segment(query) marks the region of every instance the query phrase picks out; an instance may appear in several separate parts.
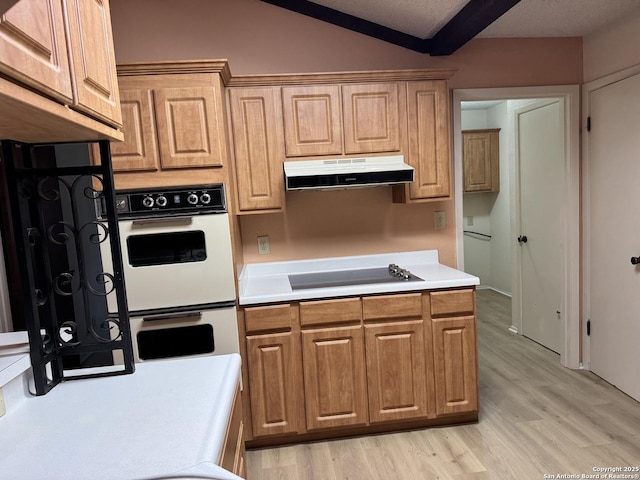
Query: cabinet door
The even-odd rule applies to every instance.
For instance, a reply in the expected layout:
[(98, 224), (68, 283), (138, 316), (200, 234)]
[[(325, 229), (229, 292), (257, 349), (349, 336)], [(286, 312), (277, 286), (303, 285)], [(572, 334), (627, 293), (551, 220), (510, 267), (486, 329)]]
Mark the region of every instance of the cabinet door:
[(449, 129), (449, 99), (446, 81), (436, 81), (408, 82), (407, 86), (408, 96), (407, 106), (409, 131), (408, 139), (409, 143), (408, 154), (406, 161), (415, 168), (415, 180), (410, 186), (410, 199), (417, 199), (450, 197), (450, 177), (451, 163)]
[(66, 42), (65, 25), (63, 14), (63, 0), (24, 0), (17, 3), (0, 17), (0, 73), (45, 93), (65, 103), (70, 103), (73, 98), (69, 61)]
[(499, 191), (499, 139), (497, 130), (486, 130), (484, 131), (468, 131), (462, 132), (463, 138), (463, 168), (464, 192), (495, 192)]
[(162, 169), (222, 166), (225, 148), (222, 121), (222, 117), (219, 111), (221, 107), (217, 103), (213, 87), (204, 87), (160, 88), (154, 91), (155, 108), (160, 150), (160, 159)]
[(302, 387), (297, 380), (299, 376), (295, 374), (294, 335), (291, 331), (282, 333), (251, 336), (246, 338), (247, 346), (249, 385), (253, 433), (254, 438), (265, 436), (291, 433), (298, 432), (297, 410), (299, 398), (302, 394)]
[(354, 154), (384, 152), (395, 152), (400, 150), (398, 87), (396, 83), (375, 84), (359, 84), (342, 86), (343, 111), (344, 123), (344, 148), (346, 154)]
[(460, 317), (432, 319), (434, 351), (434, 361), (436, 396), (436, 412), (438, 416), (452, 414), (477, 411), (478, 407), (478, 394), (475, 316)]
[(423, 417), (428, 416), (426, 389), (425, 355), (423, 325), (423, 320), (382, 324), (365, 325), (366, 360), (368, 385), (370, 421), (373, 423)]
[(137, 171), (152, 171), (158, 169), (158, 150), (153, 109), (152, 90), (124, 90), (120, 91), (123, 124), (124, 142), (111, 142), (111, 153), (114, 172)]
[(240, 211), (265, 210), (282, 209), (284, 190), (282, 176), (282, 163), (284, 159), (282, 116), (280, 92), (278, 88), (265, 87), (267, 88), (253, 88), (231, 89), (229, 93), (231, 114), (231, 127), (234, 143), (238, 203)]
[(308, 430), (354, 425), (363, 425), (367, 423), (367, 398), (363, 335), (361, 326), (345, 327), (302, 331), (302, 344), (307, 426)]
[(122, 125), (115, 58), (112, 36), (109, 4), (109, 0), (66, 0), (68, 5), (70, 49), (73, 63), (73, 71), (76, 97), (74, 105), (77, 109), (94, 116), (114, 126)]
[(285, 136), (285, 148), (287, 157), (342, 154), (342, 133), (340, 103), (340, 91), (338, 85), (327, 85), (325, 86), (308, 86), (282, 87), (282, 94)]

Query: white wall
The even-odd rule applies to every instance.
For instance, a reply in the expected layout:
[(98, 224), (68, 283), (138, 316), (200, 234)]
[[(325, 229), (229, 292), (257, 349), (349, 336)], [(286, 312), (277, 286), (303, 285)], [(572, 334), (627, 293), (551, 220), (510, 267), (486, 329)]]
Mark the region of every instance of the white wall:
[[(469, 234), (464, 234), (464, 257), (465, 271), (479, 277), (481, 286), (490, 287), (505, 293), (511, 294), (511, 255), (510, 170), (510, 160), (507, 122), (507, 103), (505, 102), (486, 110), (462, 110), (461, 115), (461, 126), (463, 130), (470, 129), (500, 128), (500, 193), (481, 193), (465, 194), (463, 202), (463, 230), (487, 234), (492, 236), (491, 240)], [(470, 217), (473, 217), (473, 225), (470, 225)]]

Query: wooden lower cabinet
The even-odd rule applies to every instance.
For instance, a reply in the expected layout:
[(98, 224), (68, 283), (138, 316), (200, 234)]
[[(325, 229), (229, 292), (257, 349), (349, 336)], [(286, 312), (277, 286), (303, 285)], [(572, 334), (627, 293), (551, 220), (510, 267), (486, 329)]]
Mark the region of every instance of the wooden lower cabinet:
[(306, 408), (307, 430), (345, 426), (363, 425), (367, 423), (367, 393), (363, 336), (362, 326), (352, 326), (302, 331), (302, 345)]
[(434, 363), (436, 394), (436, 409), (437, 415), (447, 415), (478, 410), (478, 395), (475, 317), (470, 316), (433, 319)]
[(219, 465), (225, 469), (241, 477), (245, 477), (245, 450), (244, 427), (243, 415), (242, 396), (238, 385), (234, 399), (232, 410), (227, 429), (220, 458)]
[(414, 321), (369, 325), (365, 325), (366, 361), (370, 423), (402, 420), (427, 416), (428, 412), (427, 406), (424, 334), (424, 321)]
[(247, 362), (253, 435), (251, 447), (340, 436), (455, 423), (477, 420), (478, 396), (475, 315), (475, 289), (455, 289), (304, 301), (244, 308), (244, 315), (247, 338)]
[(294, 353), (299, 336), (290, 331), (287, 332), (248, 336), (246, 340), (248, 371), (253, 433), (253, 437), (288, 434), (296, 433), (298, 429), (298, 417), (297, 413), (298, 403), (303, 400), (299, 398), (302, 394), (302, 385), (297, 384), (297, 379)]

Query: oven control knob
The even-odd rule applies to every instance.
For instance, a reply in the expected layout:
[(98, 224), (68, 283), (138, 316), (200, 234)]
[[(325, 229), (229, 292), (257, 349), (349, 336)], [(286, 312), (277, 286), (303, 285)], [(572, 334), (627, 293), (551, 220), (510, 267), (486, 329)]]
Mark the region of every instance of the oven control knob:
[(187, 198), (187, 202), (192, 205), (196, 205), (198, 202), (198, 196), (194, 193), (190, 193)]
[(204, 192), (204, 193), (201, 194), (200, 199), (201, 203), (205, 205), (208, 205), (211, 201), (211, 197), (209, 193)]
[(148, 208), (152, 208), (154, 205), (154, 199), (150, 196), (145, 196), (142, 201), (143, 206), (147, 207)]
[(163, 195), (158, 195), (156, 198), (156, 202), (157, 206), (161, 207), (165, 207), (166, 206), (168, 202), (167, 198)]

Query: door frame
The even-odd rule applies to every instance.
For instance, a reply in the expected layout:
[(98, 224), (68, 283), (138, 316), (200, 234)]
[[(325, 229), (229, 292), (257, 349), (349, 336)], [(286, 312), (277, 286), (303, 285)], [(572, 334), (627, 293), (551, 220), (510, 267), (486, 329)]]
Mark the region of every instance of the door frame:
[[(560, 354), (560, 363), (569, 368), (582, 368), (582, 342), (580, 314), (581, 301), (580, 292), (580, 262), (581, 258), (580, 241), (581, 226), (580, 195), (581, 178), (580, 171), (580, 85), (563, 85), (557, 86), (519, 87), (476, 89), (453, 89), (453, 115), (454, 176), (454, 192), (456, 227), (457, 265), (459, 269), (464, 269), (463, 206), (461, 101), (474, 101), (561, 98), (564, 102), (564, 169), (565, 173), (564, 186), (564, 234), (565, 255), (563, 265), (564, 288), (562, 294), (562, 303), (565, 335)], [(521, 325), (512, 325), (510, 331), (521, 332)], [(512, 242), (512, 253), (515, 248), (515, 236)]]
[[(584, 129), (582, 137), (582, 150), (583, 166), (582, 170), (583, 212), (582, 232), (583, 238), (583, 251), (582, 255), (583, 271), (582, 281), (584, 294), (582, 301), (582, 306), (585, 319), (590, 319), (591, 314), (590, 291), (590, 235), (590, 216), (591, 212), (590, 203), (590, 171), (591, 161), (589, 147), (589, 136), (586, 129), (588, 120), (591, 113), (590, 94), (596, 90), (625, 79), (640, 74), (640, 64), (622, 70), (583, 84), (582, 93), (582, 124)], [(583, 363), (586, 369), (590, 370), (591, 352), (590, 338), (587, 334), (587, 321), (582, 326), (581, 335), (583, 339)]]

